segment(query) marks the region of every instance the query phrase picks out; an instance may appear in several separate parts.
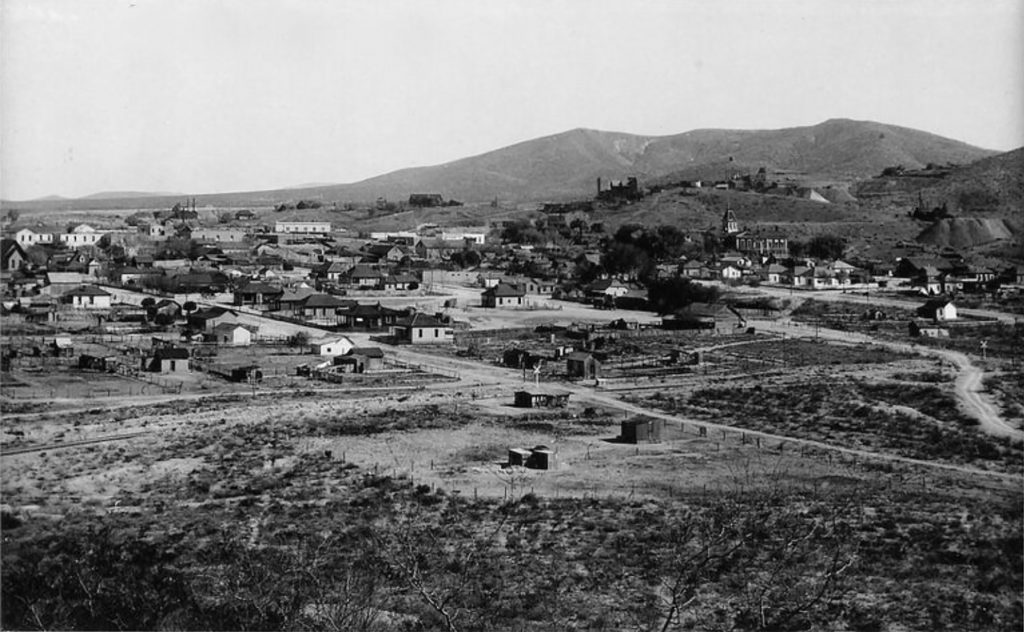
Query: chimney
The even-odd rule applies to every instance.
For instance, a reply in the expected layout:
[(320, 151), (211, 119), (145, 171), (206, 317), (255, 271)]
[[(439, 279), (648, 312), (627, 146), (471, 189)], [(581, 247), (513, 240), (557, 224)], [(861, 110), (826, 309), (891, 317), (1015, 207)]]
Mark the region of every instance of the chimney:
[(597, 184), (597, 194), (600, 195), (601, 191), (601, 178), (598, 176), (596, 180)]

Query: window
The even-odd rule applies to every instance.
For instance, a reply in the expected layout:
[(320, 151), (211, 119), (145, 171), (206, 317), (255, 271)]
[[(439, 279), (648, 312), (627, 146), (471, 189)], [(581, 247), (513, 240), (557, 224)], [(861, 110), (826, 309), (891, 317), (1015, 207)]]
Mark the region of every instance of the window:
[(423, 330), (421, 329), (419, 329), (418, 332), (419, 337), (422, 338), (423, 336)]
[(172, 371), (176, 371), (176, 362), (175, 360), (171, 360), (170, 363), (170, 370)]
[(439, 337), (439, 330), (435, 328), (434, 331), (434, 336), (435, 338)]

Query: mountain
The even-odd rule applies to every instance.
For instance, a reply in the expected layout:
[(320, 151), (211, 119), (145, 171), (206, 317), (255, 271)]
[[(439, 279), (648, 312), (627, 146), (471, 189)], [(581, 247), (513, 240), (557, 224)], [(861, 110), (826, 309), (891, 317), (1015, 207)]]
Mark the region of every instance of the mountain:
[[(587, 129), (575, 129), (439, 165), (399, 170), (355, 183), (197, 196), (201, 204), (261, 206), (302, 199), (366, 202), (382, 197), (394, 201), (407, 199), (410, 193), (440, 193), (446, 198), (469, 202), (504, 201), (537, 201), (594, 196), (598, 177), (606, 180), (637, 176), (643, 184), (673, 174), (710, 172), (751, 172), (764, 165), (770, 172), (805, 173), (819, 178), (850, 181), (878, 175), (885, 167), (900, 165), (907, 169), (918, 169), (929, 163), (968, 163), (996, 153), (922, 131), (874, 122), (833, 119), (816, 125), (775, 130), (735, 130), (705, 129), (665, 136), (647, 136)], [(167, 200), (145, 194), (119, 193), (96, 194), (76, 205), (98, 205), (100, 194), (112, 200), (107, 207), (127, 206), (133, 195), (140, 205), (158, 205)]]
[(168, 192), (151, 192), (129, 191), (105, 191), (83, 196), (77, 199), (90, 200), (107, 200), (124, 199), (147, 198), (155, 198), (177, 196), (182, 196), (185, 194)]
[(923, 167), (929, 163), (965, 163), (989, 156), (994, 152), (918, 130), (872, 122), (835, 119), (813, 126), (761, 131), (708, 129), (667, 136), (645, 136), (585, 129), (579, 129), (524, 142), (475, 156), (435, 166), (401, 170), (352, 184), (310, 190), (328, 197), (368, 200), (381, 196), (403, 200), (410, 192), (438, 192), (445, 196), (466, 201), (484, 201), (497, 197), (504, 200), (534, 200), (594, 195), (596, 178), (621, 179), (634, 174), (644, 181), (676, 173), (706, 170), (748, 172), (763, 166), (770, 171), (796, 172), (838, 179), (852, 180), (878, 174), (886, 167), (900, 165), (910, 170)]

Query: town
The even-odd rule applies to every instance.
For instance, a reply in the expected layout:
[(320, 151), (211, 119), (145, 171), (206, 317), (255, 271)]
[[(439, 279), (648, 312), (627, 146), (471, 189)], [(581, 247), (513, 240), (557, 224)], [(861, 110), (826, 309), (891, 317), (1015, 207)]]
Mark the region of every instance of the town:
[(3, 0), (0, 181), (0, 626), (4, 630), (264, 630), (350, 632), (1020, 632), (1024, 622), (1024, 105), (1019, 56), (1024, 3), (1010, 1), (661, 2), (223, 2)]

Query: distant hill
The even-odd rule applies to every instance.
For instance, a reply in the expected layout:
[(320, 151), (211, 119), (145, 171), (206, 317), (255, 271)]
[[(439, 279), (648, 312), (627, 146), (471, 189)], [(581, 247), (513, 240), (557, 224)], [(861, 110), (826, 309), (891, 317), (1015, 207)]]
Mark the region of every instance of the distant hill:
[(765, 131), (722, 130), (697, 130), (676, 135), (655, 137), (581, 129), (529, 141), (441, 165), (397, 171), (354, 184), (320, 189), (327, 196), (334, 194), (355, 199), (372, 199), (381, 194), (397, 200), (414, 191), (438, 192), (460, 200), (485, 201), (489, 199), (532, 200), (590, 196), (595, 192), (596, 178), (621, 179), (632, 174), (649, 181), (672, 173), (714, 176), (730, 172), (751, 172), (764, 165), (769, 171), (798, 172), (851, 180), (880, 173), (885, 167), (899, 165), (909, 168), (920, 168), (931, 162), (967, 163), (995, 153), (921, 131), (879, 123), (836, 119), (812, 126)]
[[(885, 167), (899, 165), (912, 170), (932, 163), (968, 163), (995, 153), (922, 131), (873, 122), (833, 119), (817, 125), (776, 130), (697, 130), (669, 136), (646, 136), (579, 128), (435, 166), (403, 169), (356, 183), (198, 196), (199, 204), (260, 206), (301, 199), (366, 202), (385, 197), (393, 201), (404, 200), (413, 192), (440, 193), (446, 198), (472, 202), (553, 200), (594, 196), (597, 178), (622, 179), (633, 174), (641, 179), (641, 184), (675, 173), (697, 173), (703, 165), (717, 173), (729, 172), (731, 164), (741, 173), (763, 166), (772, 171), (812, 174), (838, 180), (866, 178), (881, 172)], [(164, 201), (154, 197), (122, 197), (119, 192), (108, 207), (117, 207), (133, 199), (140, 206)], [(101, 201), (94, 194), (85, 203), (94, 204)]]
[(159, 198), (175, 196), (183, 197), (185, 194), (169, 192), (151, 192), (129, 191), (105, 191), (83, 196), (77, 199), (90, 200), (105, 200), (126, 199), (149, 198)]
[(877, 177), (856, 183), (853, 188), (854, 195), (863, 198), (879, 198), (893, 205), (913, 207), (923, 203), (926, 209), (945, 205), (952, 214), (1018, 217), (1024, 202), (1024, 147), (1011, 151), (991, 156), (950, 169), (942, 178), (909, 176), (895, 177)]

